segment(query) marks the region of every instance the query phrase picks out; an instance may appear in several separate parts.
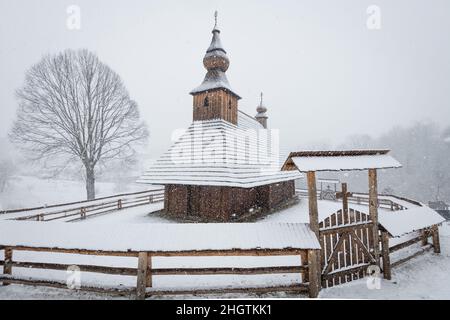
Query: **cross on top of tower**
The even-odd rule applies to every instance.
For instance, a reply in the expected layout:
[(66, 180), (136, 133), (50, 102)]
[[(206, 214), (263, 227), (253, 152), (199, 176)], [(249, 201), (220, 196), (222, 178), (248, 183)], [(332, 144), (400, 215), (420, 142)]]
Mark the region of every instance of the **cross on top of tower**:
[(214, 14), (215, 21), (214, 30), (218, 29), (217, 28), (218, 22), (218, 11), (216, 10)]

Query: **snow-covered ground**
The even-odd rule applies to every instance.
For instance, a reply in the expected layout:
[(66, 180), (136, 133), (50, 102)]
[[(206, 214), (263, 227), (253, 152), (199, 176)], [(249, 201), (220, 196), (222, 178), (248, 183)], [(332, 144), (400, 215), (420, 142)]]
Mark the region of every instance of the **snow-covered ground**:
[[(446, 222), (441, 228), (441, 244), (442, 254), (438, 255), (428, 252), (394, 269), (391, 281), (381, 280), (381, 289), (369, 290), (364, 279), (321, 291), (320, 298), (341, 298), (396, 299), (400, 298), (415, 299), (450, 299), (450, 275), (446, 272), (450, 264), (450, 225)], [(298, 282), (300, 275), (290, 274), (278, 275), (234, 276), (154, 276), (153, 283), (155, 288), (161, 289), (230, 286), (234, 287), (284, 285)], [(295, 256), (280, 257), (161, 257), (153, 259), (153, 266), (157, 268), (187, 267), (234, 267), (298, 265), (300, 260)], [(33, 178), (24, 177), (21, 184), (17, 181), (16, 188), (29, 195), (21, 206), (31, 206), (43, 204), (43, 198), (49, 203), (79, 200), (83, 198), (84, 190), (83, 184), (69, 181), (47, 182), (39, 180), (33, 182)], [(102, 226), (102, 227), (122, 225), (124, 229), (128, 225), (152, 223), (169, 223), (173, 222), (151, 212), (162, 209), (162, 202), (128, 209), (92, 218), (76, 223)], [(0, 286), (0, 299), (122, 299), (128, 297), (119, 297), (103, 294), (85, 293), (67, 290), (16, 285)], [(14, 259), (18, 261), (29, 261), (72, 264), (86, 264), (110, 266), (137, 267), (137, 258), (100, 257), (49, 253), (14, 252)], [(84, 285), (93, 285), (134, 287), (136, 280), (134, 276), (124, 276), (102, 275), (91, 273), (82, 273), (82, 281)], [(296, 205), (268, 216), (257, 222), (306, 222), (307, 202), (303, 199)], [(38, 278), (65, 281), (68, 274), (64, 271), (32, 270), (20, 268), (13, 268), (13, 276), (31, 276)], [(340, 208), (341, 203), (329, 201), (319, 201), (319, 211), (329, 214)], [(282, 293), (261, 295), (262, 297), (277, 298), (305, 298), (305, 296)], [(110, 195), (114, 189), (114, 184), (100, 184), (101, 195)], [(227, 294), (213, 298), (253, 298), (257, 295)], [(365, 211), (367, 207), (351, 204), (352, 208)], [(56, 228), (66, 222), (41, 222), (50, 223)], [(184, 296), (180, 298), (191, 298), (194, 296)], [(0, 250), (0, 260), (4, 253)]]
[[(368, 289), (365, 278), (332, 288), (322, 290), (319, 297), (326, 299), (444, 299), (450, 299), (450, 277), (448, 270), (450, 263), (450, 225), (447, 221), (440, 229), (442, 253), (439, 255), (429, 252), (393, 269), (392, 281), (382, 280), (380, 289)], [(124, 299), (128, 297), (119, 297), (102, 294), (85, 293), (68, 290), (14, 285), (0, 287), (0, 299)], [(258, 297), (269, 298), (306, 298), (301, 296), (283, 293), (276, 294), (266, 294)], [(257, 295), (228, 294), (220, 296), (207, 296), (216, 298), (255, 298)], [(206, 298), (206, 296), (178, 296), (178, 298)], [(172, 296), (167, 298), (176, 298)]]
[[(11, 209), (33, 207), (61, 203), (80, 201), (86, 199), (85, 185), (83, 181), (48, 179), (44, 179), (35, 177), (18, 175), (12, 178), (4, 192), (0, 193), (0, 210), (6, 210)], [(126, 184), (126, 185), (110, 182), (106, 182), (96, 181), (96, 197), (108, 196), (120, 193), (148, 190), (150, 186), (134, 183)]]

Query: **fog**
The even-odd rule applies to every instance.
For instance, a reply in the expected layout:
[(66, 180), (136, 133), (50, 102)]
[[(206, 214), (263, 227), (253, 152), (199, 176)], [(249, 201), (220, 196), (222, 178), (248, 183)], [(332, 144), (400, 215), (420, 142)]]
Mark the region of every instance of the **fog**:
[[(201, 61), (210, 41), (214, 10), (218, 9), (222, 40), (232, 64), (227, 74), (234, 90), (243, 97), (239, 108), (254, 115), (260, 91), (264, 91), (270, 127), (280, 129), (282, 142), (288, 149), (325, 144), (334, 145), (341, 143), (348, 135), (363, 134), (379, 136), (396, 125), (408, 125), (420, 120), (432, 120), (443, 126), (449, 124), (450, 110), (448, 89), (450, 84), (450, 43), (446, 41), (450, 27), (448, 16), (450, 5), (449, 1), (379, 1), (381, 29), (373, 30), (367, 28), (367, 9), (374, 1), (153, 1), (120, 1), (0, 0), (0, 99), (1, 103), (0, 136), (6, 136), (14, 118), (17, 105), (13, 92), (23, 84), (25, 71), (47, 53), (56, 53), (67, 48), (86, 48), (98, 54), (101, 59), (121, 75), (131, 95), (138, 103), (142, 116), (148, 123), (150, 134), (149, 154), (155, 158), (169, 146), (172, 130), (188, 126), (192, 119), (192, 99), (188, 92), (202, 82), (205, 72)], [(67, 7), (74, 4), (81, 8), (81, 30), (67, 29)]]

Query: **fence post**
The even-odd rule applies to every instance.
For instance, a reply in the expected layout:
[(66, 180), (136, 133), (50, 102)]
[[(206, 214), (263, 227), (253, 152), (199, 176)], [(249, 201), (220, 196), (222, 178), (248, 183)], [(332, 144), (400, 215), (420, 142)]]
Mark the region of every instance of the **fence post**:
[(86, 217), (86, 209), (82, 207), (80, 210), (80, 215), (81, 219), (85, 219)]
[[(12, 266), (13, 252), (12, 248), (8, 247), (5, 247), (4, 250), (4, 261), (3, 274), (8, 275), (12, 275)], [(6, 286), (10, 284), (8, 283), (3, 282), (3, 286)]]
[(421, 231), (422, 240), (421, 242), (422, 246), (426, 246), (428, 243), (428, 241), (429, 233), (427, 229), (425, 229)]
[(432, 238), (434, 250), (435, 253), (439, 253), (441, 252), (440, 247), (439, 230), (437, 225), (433, 225), (432, 228)]
[(383, 269), (383, 271), (384, 279), (391, 280), (391, 270), (389, 250), (389, 236), (388, 232), (384, 231), (383, 230), (381, 234), (382, 248)]
[(379, 240), (378, 217), (378, 211), (379, 203), (378, 199), (377, 182), (377, 169), (369, 169), (369, 215), (371, 219), (373, 224), (372, 229), (372, 234), (374, 246), (374, 255), (377, 265), (380, 266), (379, 245)]
[(139, 252), (138, 261), (137, 279), (136, 294), (136, 299), (139, 300), (144, 300), (145, 298), (147, 279), (147, 272), (149, 259), (148, 258), (148, 254), (145, 252)]
[(308, 265), (309, 293), (309, 297), (312, 298), (317, 298), (320, 288), (320, 283), (319, 272), (321, 272), (319, 264), (318, 255), (319, 250), (315, 250), (311, 249), (309, 250), (308, 251)]
[(146, 276), (146, 287), (152, 287), (152, 256), (150, 255), (148, 255), (148, 256), (147, 275)]
[(119, 210), (122, 209), (122, 200), (120, 199), (118, 199), (118, 204), (117, 205)]
[(150, 195), (149, 198), (149, 202), (152, 203), (153, 203), (153, 195)]

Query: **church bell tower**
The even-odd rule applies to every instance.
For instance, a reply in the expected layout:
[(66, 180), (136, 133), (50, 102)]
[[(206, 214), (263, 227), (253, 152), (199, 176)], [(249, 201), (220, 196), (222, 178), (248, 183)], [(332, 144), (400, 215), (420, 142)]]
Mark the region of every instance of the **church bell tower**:
[(215, 13), (215, 25), (212, 31), (213, 34), (211, 44), (207, 50), (203, 60), (203, 64), (207, 71), (207, 73), (202, 84), (190, 92), (193, 97), (193, 121), (203, 120), (222, 119), (236, 125), (237, 124), (238, 104), (238, 100), (241, 99), (231, 88), (225, 73), (228, 69), (230, 63), (225, 50), (222, 45), (220, 37), (220, 31), (217, 25), (217, 10)]

